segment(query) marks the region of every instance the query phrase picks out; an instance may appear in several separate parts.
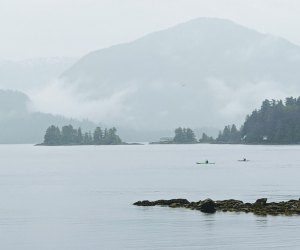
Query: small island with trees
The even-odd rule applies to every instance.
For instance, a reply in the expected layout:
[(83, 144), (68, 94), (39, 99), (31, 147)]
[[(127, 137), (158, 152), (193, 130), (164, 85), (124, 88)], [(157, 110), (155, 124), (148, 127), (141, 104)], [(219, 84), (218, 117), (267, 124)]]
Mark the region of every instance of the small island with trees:
[(63, 126), (61, 130), (58, 126), (51, 125), (51, 126), (47, 128), (44, 138), (44, 142), (37, 145), (48, 146), (73, 145), (123, 145), (128, 143), (124, 143), (116, 133), (117, 131), (115, 127), (111, 128), (102, 130), (100, 127), (96, 127), (93, 133), (91, 131), (83, 133), (81, 128), (76, 129), (71, 125)]
[(171, 138), (169, 137), (165, 137), (161, 138), (159, 142), (152, 142), (149, 144), (194, 144), (198, 143), (194, 132), (193, 130), (189, 128), (184, 128), (180, 127), (175, 129), (175, 136)]

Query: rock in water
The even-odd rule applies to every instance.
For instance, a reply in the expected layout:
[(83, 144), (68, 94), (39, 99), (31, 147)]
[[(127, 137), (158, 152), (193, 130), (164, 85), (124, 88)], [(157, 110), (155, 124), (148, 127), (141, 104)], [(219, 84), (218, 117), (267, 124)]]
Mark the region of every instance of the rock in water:
[(138, 201), (133, 204), (133, 205), (140, 206), (155, 206), (155, 204), (154, 203), (147, 200), (142, 200), (144, 201)]
[(260, 198), (259, 200), (258, 198), (254, 204), (254, 206), (257, 206), (262, 207), (266, 206), (267, 200), (267, 198)]
[(163, 206), (168, 206), (172, 205), (172, 207), (182, 207), (189, 204), (189, 201), (186, 199), (172, 199), (168, 200), (163, 200), (151, 201), (147, 200), (139, 201), (136, 202), (132, 205), (141, 206), (154, 206), (158, 205)]
[(134, 205), (141, 206), (154, 206), (158, 205), (163, 206), (168, 206), (172, 208), (182, 208), (193, 209), (198, 210), (205, 213), (213, 213), (217, 211), (228, 212), (243, 212), (248, 213), (250, 212), (259, 215), (300, 215), (300, 200), (293, 200), (267, 203), (267, 198), (261, 198), (252, 203), (243, 203), (243, 201), (236, 200), (232, 199), (228, 200), (222, 200), (214, 201), (210, 199), (202, 200), (204, 201), (190, 202), (185, 199), (179, 199), (163, 200), (151, 201), (145, 200), (134, 203)]
[(172, 199), (168, 200), (159, 200), (152, 202), (156, 205), (166, 206), (170, 206), (172, 203), (174, 207), (174, 204), (177, 204), (177, 207), (180, 206), (188, 205), (189, 203), (190, 202), (186, 199)]
[(216, 211), (216, 205), (214, 201), (210, 199), (205, 199), (207, 200), (202, 201), (199, 206), (199, 210), (202, 212), (207, 213), (215, 213)]

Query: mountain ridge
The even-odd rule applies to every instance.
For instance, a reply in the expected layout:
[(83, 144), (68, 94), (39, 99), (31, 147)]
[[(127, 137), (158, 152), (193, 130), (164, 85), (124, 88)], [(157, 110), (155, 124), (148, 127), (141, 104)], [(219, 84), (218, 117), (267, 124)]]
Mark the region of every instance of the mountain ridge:
[(12, 89), (19, 90), (24, 92), (28, 92), (29, 90), (41, 88), (45, 86), (50, 82), (58, 77), (63, 72), (69, 68), (76, 60), (76, 58), (66, 57), (42, 57), (38, 58), (32, 58), (21, 60), (14, 60), (0, 59), (0, 89)]
[[(279, 98), (291, 95), (294, 91), (299, 91), (298, 85), (300, 61), (300, 47), (285, 39), (255, 31), (225, 19), (199, 18), (167, 29), (149, 34), (135, 41), (110, 47), (92, 52), (83, 57), (68, 70), (61, 75), (62, 87), (71, 88), (77, 93), (84, 94), (86, 99), (91, 99), (99, 102), (99, 110), (104, 108), (102, 104), (104, 100), (113, 100), (110, 106), (105, 106), (106, 112), (99, 112), (99, 120), (106, 120), (113, 124), (120, 123), (125, 126), (143, 129), (163, 129), (180, 126), (194, 127), (224, 125), (230, 122), (238, 123), (243, 120), (245, 115), (258, 105), (264, 98)], [(253, 96), (253, 100), (248, 99)]]

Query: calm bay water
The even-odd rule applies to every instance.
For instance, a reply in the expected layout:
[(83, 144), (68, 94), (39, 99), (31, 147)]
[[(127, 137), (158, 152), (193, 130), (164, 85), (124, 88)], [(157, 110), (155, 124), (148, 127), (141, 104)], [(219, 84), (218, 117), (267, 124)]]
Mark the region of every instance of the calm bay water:
[[(261, 197), (266, 197), (271, 201), (295, 199), (300, 198), (300, 146), (252, 146), (230, 145), (155, 145), (133, 146), (90, 146), (56, 147), (35, 147), (31, 145), (0, 145), (0, 249), (11, 250), (78, 250), (118, 249), (300, 249), (300, 216), (256, 216), (252, 214), (220, 213), (208, 215), (196, 211), (156, 207), (132, 207), (133, 202), (144, 199), (154, 200), (158, 199), (183, 198), (196, 201), (210, 197), (215, 200), (233, 198), (252, 202)], [(208, 159), (217, 165), (203, 166), (194, 164)], [(237, 162), (244, 157), (251, 160), (250, 162)]]

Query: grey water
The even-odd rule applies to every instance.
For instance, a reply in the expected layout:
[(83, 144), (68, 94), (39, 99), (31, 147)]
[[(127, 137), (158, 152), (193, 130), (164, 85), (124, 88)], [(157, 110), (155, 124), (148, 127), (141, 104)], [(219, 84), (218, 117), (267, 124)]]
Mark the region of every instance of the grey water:
[[(102, 146), (38, 147), (30, 145), (0, 145), (0, 249), (9, 250), (82, 250), (109, 249), (271, 249), (300, 249), (300, 216), (257, 216), (252, 214), (219, 212), (209, 215), (196, 211), (163, 207), (136, 207), (131, 204), (136, 201), (146, 199), (150, 200), (176, 198), (185, 198), (195, 201), (207, 198), (218, 199), (234, 198), (252, 202), (261, 197), (266, 197), (271, 201), (300, 199), (300, 146), (256, 146), (234, 145), (180, 145)], [(194, 163), (207, 160), (217, 163), (214, 165), (198, 165)], [(239, 162), (245, 156), (250, 162)]]

